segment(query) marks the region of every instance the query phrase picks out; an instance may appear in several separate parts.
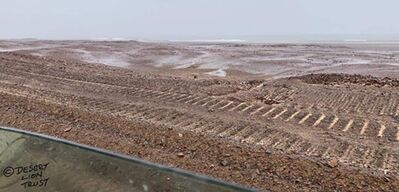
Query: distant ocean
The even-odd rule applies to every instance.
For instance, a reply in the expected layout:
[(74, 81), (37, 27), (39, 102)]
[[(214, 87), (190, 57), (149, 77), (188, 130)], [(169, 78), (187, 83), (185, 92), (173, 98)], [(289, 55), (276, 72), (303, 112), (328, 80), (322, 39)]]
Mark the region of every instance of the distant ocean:
[(234, 36), (218, 37), (220, 36), (201, 38), (177, 38), (173, 39), (163, 40), (161, 41), (176, 42), (194, 42), (217, 43), (399, 43), (399, 34), (397, 35), (282, 35), (264, 36), (260, 35), (256, 36)]

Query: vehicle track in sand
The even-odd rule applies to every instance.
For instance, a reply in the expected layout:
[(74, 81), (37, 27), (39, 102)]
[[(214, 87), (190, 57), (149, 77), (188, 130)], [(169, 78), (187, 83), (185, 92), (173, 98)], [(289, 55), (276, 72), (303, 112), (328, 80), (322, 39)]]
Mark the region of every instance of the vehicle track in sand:
[[(262, 149), (267, 153), (274, 153), (298, 156), (316, 162), (328, 162), (335, 159), (348, 170), (356, 169), (371, 173), (376, 171), (381, 175), (388, 174), (397, 177), (399, 173), (399, 153), (398, 149), (399, 123), (396, 118), (399, 110), (399, 102), (396, 88), (366, 87), (354, 84), (345, 84), (334, 86), (307, 84), (297, 80), (280, 80), (256, 82), (252, 84), (247, 81), (240, 82), (224, 80), (220, 81), (183, 79), (159, 76), (150, 76), (146, 80), (140, 73), (105, 67), (99, 67), (99, 74), (106, 74), (103, 76), (89, 73), (84, 75), (85, 65), (73, 64), (67, 65), (67, 69), (56, 60), (43, 60), (39, 57), (11, 54), (2, 54), (0, 63), (5, 66), (0, 72), (0, 94), (24, 99), (42, 102), (57, 106), (107, 115), (133, 122), (142, 121), (213, 138), (217, 138), (240, 145)], [(219, 87), (227, 87), (225, 92), (220, 92)]]

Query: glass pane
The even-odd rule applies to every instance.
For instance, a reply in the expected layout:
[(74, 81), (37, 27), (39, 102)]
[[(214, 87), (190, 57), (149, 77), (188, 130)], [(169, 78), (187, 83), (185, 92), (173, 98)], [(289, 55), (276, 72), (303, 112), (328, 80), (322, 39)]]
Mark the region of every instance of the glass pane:
[(111, 191), (115, 192), (142, 191), (250, 191), (249, 190), (201, 176), (174, 169), (167, 168), (136, 159), (115, 154), (57, 139), (8, 128), (0, 128), (0, 168), (1, 172), (0, 181), (0, 191), (49, 191), (53, 192), (57, 191), (64, 192), (81, 191), (88, 192)]

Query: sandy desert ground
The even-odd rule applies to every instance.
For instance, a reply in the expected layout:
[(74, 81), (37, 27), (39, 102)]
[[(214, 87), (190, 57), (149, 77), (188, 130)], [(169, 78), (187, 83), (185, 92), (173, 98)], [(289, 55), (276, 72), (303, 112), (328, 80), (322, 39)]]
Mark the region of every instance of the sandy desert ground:
[(399, 94), (399, 44), (276, 44), (170, 43), (123, 41), (118, 42), (92, 41), (26, 41), (0, 41), (0, 124), (47, 134), (130, 155), (161, 164), (185, 169), (260, 190), (285, 191), (399, 191)]

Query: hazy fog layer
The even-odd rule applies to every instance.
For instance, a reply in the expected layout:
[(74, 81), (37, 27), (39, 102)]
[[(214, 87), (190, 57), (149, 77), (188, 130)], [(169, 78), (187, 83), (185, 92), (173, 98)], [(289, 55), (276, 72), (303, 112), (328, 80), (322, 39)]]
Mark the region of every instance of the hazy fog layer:
[(38, 1), (24, 0), (14, 0), (12, 1), (2, 1), (0, 8), (0, 39), (13, 38), (71, 39), (109, 38), (114, 37), (140, 39), (226, 39), (252, 37), (256, 39), (262, 37), (287, 38), (287, 35), (304, 36), (317, 39), (318, 35), (344, 35), (356, 34), (349, 37), (364, 39), (370, 36), (387, 37), (396, 37), (399, 32), (399, 25), (397, 21), (399, 1), (393, 0), (329, 0), (325, 1), (315, 0), (266, 0), (173, 0), (168, 1), (160, 0), (87, 0), (83, 1), (73, 0), (42, 0)]

